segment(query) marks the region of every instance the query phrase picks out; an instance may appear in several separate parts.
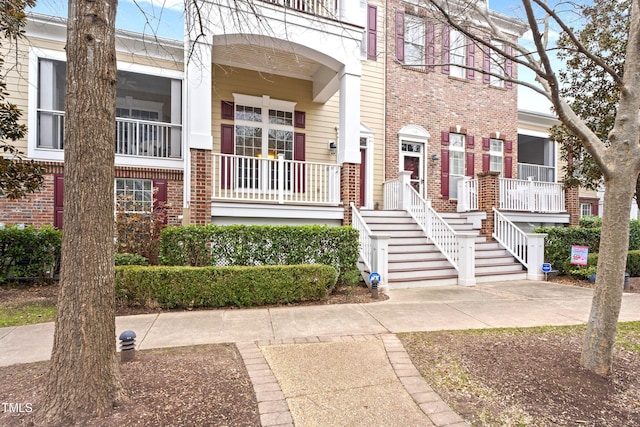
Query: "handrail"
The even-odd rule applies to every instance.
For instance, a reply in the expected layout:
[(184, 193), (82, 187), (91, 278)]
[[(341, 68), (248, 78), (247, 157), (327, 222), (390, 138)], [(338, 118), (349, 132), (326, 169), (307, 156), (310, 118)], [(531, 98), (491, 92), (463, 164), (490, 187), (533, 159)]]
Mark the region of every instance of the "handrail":
[(373, 260), (372, 241), (371, 236), (373, 234), (360, 214), (354, 203), (351, 201), (352, 219), (352, 227), (359, 231), (359, 252), (368, 271), (372, 271)]
[(430, 205), (411, 185), (406, 184), (404, 194), (408, 194), (410, 200), (406, 205), (409, 213), (423, 230), (425, 234), (440, 251), (452, 265), (457, 270), (459, 270), (459, 250), (456, 232)]
[(528, 269), (528, 255), (527, 251), (528, 243), (528, 236), (512, 222), (502, 214), (493, 206), (494, 218), (494, 231), (491, 236), (499, 243), (521, 263)]
[(384, 209), (391, 210), (400, 209), (399, 202), (400, 180), (398, 178), (383, 182), (383, 188), (384, 194), (383, 198), (384, 204)]

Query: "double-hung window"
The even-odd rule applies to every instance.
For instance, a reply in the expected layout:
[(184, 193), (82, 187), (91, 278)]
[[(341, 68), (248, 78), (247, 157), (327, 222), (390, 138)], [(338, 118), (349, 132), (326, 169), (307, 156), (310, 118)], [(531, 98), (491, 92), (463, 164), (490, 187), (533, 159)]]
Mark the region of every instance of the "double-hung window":
[(117, 210), (132, 213), (148, 213), (152, 211), (153, 207), (153, 193), (152, 180), (140, 179), (132, 179), (116, 178), (115, 183), (115, 193)]
[(425, 23), (424, 19), (413, 15), (405, 14), (404, 17), (404, 61), (406, 65), (424, 66), (425, 62)]
[(465, 173), (465, 135), (455, 133), (451, 133), (449, 137), (449, 194), (450, 198), (456, 199), (457, 197), (458, 181), (464, 177)]
[(490, 55), (490, 70), (491, 74), (490, 79), (490, 86), (502, 88), (505, 84), (504, 80), (505, 72), (505, 58), (498, 52), (503, 50), (504, 46), (501, 42), (493, 42), (493, 44), (497, 50), (492, 49)]
[(504, 156), (503, 151), (504, 141), (497, 139), (490, 139), (490, 153), (489, 151), (490, 158), (490, 171), (499, 172), (502, 176), (504, 167)]
[(466, 39), (464, 34), (452, 28), (450, 31), (450, 41), (449, 60), (451, 64), (450, 69), (450, 75), (459, 78), (465, 78), (466, 71), (465, 67), (466, 63), (467, 47)]

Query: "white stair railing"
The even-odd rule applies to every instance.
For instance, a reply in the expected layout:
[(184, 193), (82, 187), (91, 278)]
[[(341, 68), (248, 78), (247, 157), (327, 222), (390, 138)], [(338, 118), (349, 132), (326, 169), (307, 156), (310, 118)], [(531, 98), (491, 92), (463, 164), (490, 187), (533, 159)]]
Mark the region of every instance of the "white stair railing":
[(359, 253), (368, 271), (371, 271), (373, 262), (372, 255), (372, 241), (371, 236), (373, 234), (368, 226), (353, 203), (351, 203), (352, 217), (352, 228), (358, 230), (359, 234)]
[(375, 272), (379, 273), (381, 278), (381, 283), (378, 285), (384, 289), (388, 287), (388, 245), (390, 236), (386, 235), (373, 234), (358, 210), (355, 205), (351, 202), (352, 218), (352, 227), (359, 231), (359, 254), (365, 266), (365, 270), (370, 273)]
[(527, 235), (512, 222), (493, 207), (494, 217), (494, 232), (491, 236), (499, 243), (521, 263), (528, 268), (527, 250), (528, 240)]
[(478, 211), (478, 180), (467, 177), (464, 177), (464, 179), (458, 180), (458, 196), (457, 211), (460, 212)]
[(400, 179), (393, 179), (383, 183), (384, 197), (384, 209), (388, 210), (392, 210), (401, 209), (399, 196), (400, 192)]

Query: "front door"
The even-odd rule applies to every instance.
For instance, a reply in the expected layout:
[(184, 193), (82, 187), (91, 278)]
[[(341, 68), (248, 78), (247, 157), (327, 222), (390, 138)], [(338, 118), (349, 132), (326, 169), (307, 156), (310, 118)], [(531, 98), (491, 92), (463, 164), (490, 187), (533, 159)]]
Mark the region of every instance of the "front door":
[(410, 183), (417, 192), (421, 195), (423, 195), (424, 183), (423, 152), (423, 144), (419, 143), (402, 143), (402, 162), (403, 170), (411, 172)]

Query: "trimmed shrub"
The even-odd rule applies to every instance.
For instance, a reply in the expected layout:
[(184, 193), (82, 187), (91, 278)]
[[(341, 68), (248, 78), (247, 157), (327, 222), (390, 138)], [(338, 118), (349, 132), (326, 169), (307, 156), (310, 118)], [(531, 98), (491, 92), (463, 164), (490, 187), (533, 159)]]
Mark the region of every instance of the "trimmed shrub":
[[(588, 255), (587, 266), (582, 266), (570, 265), (567, 259), (565, 266), (567, 272), (572, 276), (583, 279), (588, 279), (591, 274), (596, 273), (598, 258), (598, 253), (592, 253)], [(626, 270), (630, 275), (632, 277), (640, 277), (640, 250), (628, 251), (626, 265)]]
[(545, 242), (545, 260), (552, 264), (553, 268), (557, 269), (561, 275), (568, 273), (566, 267), (571, 255), (571, 245), (588, 246), (591, 252), (597, 251), (599, 247), (600, 237), (600, 228), (568, 227), (541, 227), (534, 230), (535, 233), (548, 233)]
[(59, 270), (62, 236), (62, 232), (51, 227), (46, 227), (39, 229), (30, 226), (22, 229), (15, 227), (7, 227), (0, 230), (0, 283), (13, 278), (48, 279), (53, 279)]
[(258, 226), (236, 225), (225, 226), (205, 225), (206, 226), (167, 227), (161, 232), (160, 245), (160, 260), (162, 265), (205, 266), (240, 266), (322, 264), (333, 266), (338, 272), (338, 282), (347, 285), (355, 283), (359, 280), (357, 265), (359, 244), (358, 231), (350, 227), (308, 226)]
[(602, 224), (602, 218), (598, 216), (589, 216), (585, 217), (581, 217), (579, 221), (579, 225), (580, 227), (591, 228), (600, 228)]
[(337, 273), (333, 266), (317, 265), (237, 267), (174, 267), (168, 266), (152, 267), (124, 266), (116, 268), (116, 294), (119, 299), (128, 303), (166, 308), (182, 308), (234, 306), (243, 307), (270, 304), (283, 304), (311, 300), (320, 300), (326, 298), (335, 285)]
[(628, 251), (626, 268), (631, 277), (640, 277), (640, 250)]
[(131, 265), (148, 266), (149, 264), (148, 260), (144, 257), (142, 255), (126, 253), (115, 253), (115, 265), (118, 266)]

